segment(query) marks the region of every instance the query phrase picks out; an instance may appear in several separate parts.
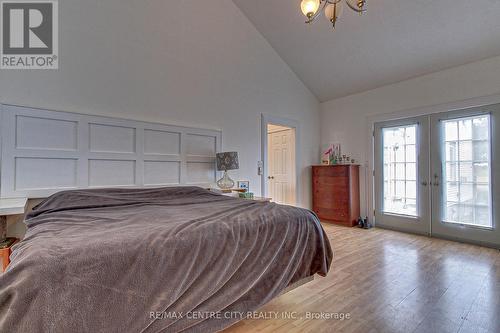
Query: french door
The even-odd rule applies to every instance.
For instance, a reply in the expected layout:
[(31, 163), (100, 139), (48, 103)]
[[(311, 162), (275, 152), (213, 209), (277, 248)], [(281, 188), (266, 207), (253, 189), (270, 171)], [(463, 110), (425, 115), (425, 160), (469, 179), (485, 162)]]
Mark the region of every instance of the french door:
[(375, 216), (377, 225), (405, 231), (420, 233), (496, 246), (500, 246), (500, 224), (498, 206), (500, 195), (500, 135), (500, 105), (493, 105), (402, 120), (385, 122), (375, 124)]
[(375, 205), (375, 218), (378, 225), (400, 230), (427, 234), (430, 229), (430, 192), (428, 183), (429, 165), (429, 120), (426, 116), (375, 124), (375, 182), (376, 186)]

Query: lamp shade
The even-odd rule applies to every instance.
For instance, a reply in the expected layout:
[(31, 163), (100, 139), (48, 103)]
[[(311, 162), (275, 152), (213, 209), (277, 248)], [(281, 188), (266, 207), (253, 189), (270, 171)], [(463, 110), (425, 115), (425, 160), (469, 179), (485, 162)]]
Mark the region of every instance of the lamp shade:
[(223, 152), (221, 153), (217, 153), (216, 155), (217, 169), (219, 171), (224, 171), (238, 169), (239, 167), (238, 157), (238, 153), (236, 152)]

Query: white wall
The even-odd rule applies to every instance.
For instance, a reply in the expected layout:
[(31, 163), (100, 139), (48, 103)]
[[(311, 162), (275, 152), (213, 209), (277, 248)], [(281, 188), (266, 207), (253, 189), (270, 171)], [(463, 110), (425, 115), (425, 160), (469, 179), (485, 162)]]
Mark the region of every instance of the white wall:
[[(342, 151), (350, 154), (362, 164), (366, 166), (369, 159), (369, 145), (371, 141), (371, 133), (369, 129), (369, 123), (379, 115), (388, 114), (387, 118), (424, 113), (439, 112), (454, 108), (473, 106), (489, 99), (478, 99), (479, 97), (496, 95), (500, 94), (500, 56), (415, 78), (405, 81), (322, 103), (321, 108), (321, 144), (334, 143), (341, 143)], [(361, 182), (362, 202), (362, 211), (366, 210), (365, 180), (363, 175)], [(499, 98), (495, 97), (488, 100), (494, 101)], [(365, 167), (362, 173), (364, 175)]]

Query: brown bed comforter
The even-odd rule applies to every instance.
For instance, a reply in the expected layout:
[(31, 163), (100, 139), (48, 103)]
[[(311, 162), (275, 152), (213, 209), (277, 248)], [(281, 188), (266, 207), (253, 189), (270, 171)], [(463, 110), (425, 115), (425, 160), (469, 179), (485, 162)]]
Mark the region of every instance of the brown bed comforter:
[(195, 187), (174, 187), (155, 189), (107, 189), (66, 191), (53, 195), (36, 207), (27, 217), (28, 228), (25, 239), (15, 246), (7, 272), (0, 276), (0, 332), (175, 332), (182, 331), (207, 332), (220, 330), (241, 319), (239, 314), (257, 309), (277, 295), (291, 283), (314, 274), (327, 275), (333, 254), (327, 238), (316, 216), (308, 210), (270, 203), (227, 197)]

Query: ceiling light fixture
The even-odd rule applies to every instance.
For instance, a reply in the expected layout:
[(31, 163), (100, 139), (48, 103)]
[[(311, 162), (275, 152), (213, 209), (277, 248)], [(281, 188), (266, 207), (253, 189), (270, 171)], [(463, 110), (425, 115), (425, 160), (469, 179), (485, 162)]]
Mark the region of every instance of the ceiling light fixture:
[[(301, 8), (302, 12), (307, 18), (306, 23), (312, 23), (319, 15), (323, 11), (326, 17), (332, 24), (333, 28), (335, 28), (335, 25), (343, 10), (342, 2), (345, 2), (348, 7), (352, 10), (360, 14), (366, 12), (366, 0), (301, 0)], [(320, 11), (321, 5), (322, 7)]]

